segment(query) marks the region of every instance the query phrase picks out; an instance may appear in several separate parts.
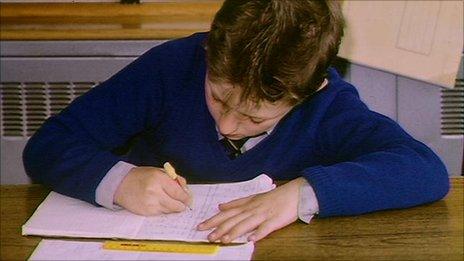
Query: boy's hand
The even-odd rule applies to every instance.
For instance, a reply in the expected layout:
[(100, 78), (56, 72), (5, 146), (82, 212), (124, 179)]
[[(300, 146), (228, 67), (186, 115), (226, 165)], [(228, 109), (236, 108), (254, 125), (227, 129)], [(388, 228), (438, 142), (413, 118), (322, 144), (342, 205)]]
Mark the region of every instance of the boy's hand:
[[(181, 212), (185, 210), (186, 206), (189, 202), (190, 196), (178, 183), (167, 175), (162, 168), (148, 167), (134, 167), (122, 181), (116, 191), (114, 198), (115, 203), (136, 214), (147, 216), (156, 215), (163, 213)], [(185, 186), (186, 181), (183, 177), (178, 176), (179, 182)]]
[(274, 231), (290, 224), (297, 220), (298, 210), (299, 190), (304, 178), (297, 178), (271, 191), (264, 193), (250, 196), (219, 205), (220, 213), (205, 221), (198, 225), (198, 230), (207, 230), (215, 227), (213, 232), (209, 234), (208, 239), (212, 242), (219, 240), (223, 243), (228, 243), (240, 236), (248, 232), (255, 230), (248, 238), (249, 241), (257, 241)]

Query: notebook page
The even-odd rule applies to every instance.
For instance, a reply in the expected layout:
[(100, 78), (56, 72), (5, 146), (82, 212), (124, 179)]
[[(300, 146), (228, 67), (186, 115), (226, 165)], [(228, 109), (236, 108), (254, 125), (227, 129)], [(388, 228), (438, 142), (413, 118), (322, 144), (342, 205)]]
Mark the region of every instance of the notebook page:
[(103, 242), (91, 242), (56, 240), (42, 240), (34, 251), (29, 260), (251, 260), (254, 247), (252, 242), (245, 244), (233, 246), (221, 246), (217, 254), (213, 255), (195, 254), (169, 253), (159, 252), (143, 252), (129, 251), (107, 250), (102, 248)]
[[(275, 187), (270, 178), (263, 174), (249, 181), (225, 184), (201, 185), (188, 185), (194, 196), (194, 204), (192, 212), (187, 209), (184, 213), (166, 214), (154, 217), (145, 217), (137, 215), (125, 210), (116, 211), (94, 206), (85, 202), (53, 192), (47, 197), (23, 227), (22, 234), (27, 235), (57, 236), (74, 237), (139, 239), (197, 241), (206, 241), (207, 231), (200, 232), (196, 230), (197, 224), (218, 212), (217, 204), (246, 196), (271, 190)], [(233, 242), (246, 242), (246, 238), (242, 237)]]
[[(146, 218), (137, 235), (137, 239), (153, 239), (156, 235), (156, 239), (175, 240), (198, 241), (207, 241), (207, 235), (212, 231), (200, 231), (196, 230), (197, 225), (202, 222), (218, 213), (218, 204), (228, 202), (235, 199), (246, 197), (251, 195), (268, 191), (276, 187), (270, 178), (263, 174), (250, 181), (224, 184), (206, 185), (197, 185), (189, 187), (194, 195), (194, 201), (193, 210), (187, 210), (181, 213), (177, 213)], [(238, 238), (234, 242), (246, 243), (247, 234)]]
[(36, 210), (30, 219), (22, 226), (22, 235), (64, 236), (71, 237), (93, 237), (110, 238), (117, 237), (124, 235), (129, 238), (133, 238), (136, 234), (136, 227), (140, 227), (144, 220), (144, 217), (132, 214), (125, 210), (119, 211), (114, 211), (104, 208), (95, 206), (86, 202), (59, 194), (52, 191)]

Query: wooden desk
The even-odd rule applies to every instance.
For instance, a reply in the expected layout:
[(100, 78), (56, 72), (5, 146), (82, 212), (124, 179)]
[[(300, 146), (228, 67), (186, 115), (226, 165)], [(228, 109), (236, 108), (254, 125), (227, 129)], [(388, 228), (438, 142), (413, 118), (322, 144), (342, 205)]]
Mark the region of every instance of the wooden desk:
[(223, 1), (203, 0), (180, 2), (162, 2), (127, 5), (116, 3), (0, 3), (0, 40), (127, 40), (156, 39), (169, 39), (187, 36), (193, 33), (201, 31), (208, 31), (214, 15), (221, 5)]
[[(268, 237), (258, 242), (253, 256), (254, 260), (395, 260), (463, 260), (463, 202), (464, 178), (451, 178), (452, 188), (450, 193), (444, 200), (427, 205), (404, 210), (385, 211), (353, 217), (342, 217), (322, 219), (315, 219), (308, 225), (298, 222), (273, 233)], [(23, 260), (29, 257), (41, 238), (29, 236), (25, 237), (21, 236), (21, 227), (49, 192), (40, 185), (19, 185), (17, 186), (1, 186), (1, 260)]]

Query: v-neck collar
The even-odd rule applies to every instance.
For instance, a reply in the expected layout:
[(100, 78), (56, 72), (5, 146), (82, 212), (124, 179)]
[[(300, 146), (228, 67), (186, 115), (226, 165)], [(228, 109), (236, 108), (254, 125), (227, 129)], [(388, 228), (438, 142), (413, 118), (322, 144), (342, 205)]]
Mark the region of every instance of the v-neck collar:
[[(276, 129), (282, 120), (277, 123), (271, 133), (252, 148), (242, 154), (234, 159), (230, 159), (222, 147), (223, 146), (218, 139), (218, 133), (216, 127), (216, 123), (210, 112), (206, 103), (205, 89), (206, 65), (205, 50), (200, 46), (199, 55), (199, 64), (198, 69), (195, 74), (199, 88), (202, 88), (201, 95), (201, 102), (202, 110), (205, 115), (204, 120), (204, 125), (206, 130), (202, 132), (205, 136), (203, 137), (208, 144), (213, 157), (223, 164), (228, 164), (227, 168), (234, 172), (241, 166), (255, 157), (263, 147), (268, 145), (275, 135)], [(236, 168), (231, 166), (236, 165)]]
[[(214, 158), (227, 169), (228, 174), (233, 174), (241, 168), (245, 166), (263, 151), (266, 151), (265, 148), (273, 144), (280, 133), (283, 126), (294, 114), (299, 112), (301, 108), (300, 104), (291, 109), (273, 128), (273, 130), (266, 137), (253, 147), (234, 159), (230, 159), (225, 151), (222, 147), (223, 146), (218, 139), (218, 133), (216, 127), (216, 123), (209, 110), (206, 102), (205, 85), (205, 80), (207, 67), (206, 60), (206, 52), (202, 44), (199, 44), (198, 59), (199, 63), (194, 76), (197, 80), (196, 81), (197, 86), (201, 88), (200, 95), (201, 93), (200, 102), (204, 115), (202, 124), (205, 128), (205, 130), (201, 132), (204, 136), (201, 138), (208, 144), (209, 148), (207, 149), (213, 158)], [(324, 86), (316, 94), (323, 92), (330, 86), (330, 79), (329, 82), (325, 82)]]

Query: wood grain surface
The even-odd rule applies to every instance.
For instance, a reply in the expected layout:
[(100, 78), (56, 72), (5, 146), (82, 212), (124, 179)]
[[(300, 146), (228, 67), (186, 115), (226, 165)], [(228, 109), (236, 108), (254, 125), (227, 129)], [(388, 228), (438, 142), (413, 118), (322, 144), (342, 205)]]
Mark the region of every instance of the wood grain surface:
[[(321, 219), (316, 218), (308, 225), (301, 222), (297, 222), (270, 235), (256, 244), (253, 260), (457, 260), (462, 261), (464, 253), (463, 238), (463, 202), (464, 178), (451, 178), (452, 189), (445, 199), (434, 203), (408, 209), (384, 211), (352, 217), (337, 217)], [(1, 190), (1, 260), (24, 260), (28, 258), (41, 238), (30, 236), (21, 236), (21, 227), (33, 213), (35, 209), (50, 191), (39, 185), (2, 185)]]
[(126, 40), (149, 39), (169, 39), (187, 36), (195, 32), (208, 31), (212, 20), (223, 1), (200, 0), (198, 1), (157, 3), (144, 3), (135, 5), (125, 5), (117, 3), (0, 3), (0, 40)]

